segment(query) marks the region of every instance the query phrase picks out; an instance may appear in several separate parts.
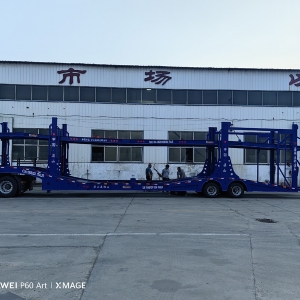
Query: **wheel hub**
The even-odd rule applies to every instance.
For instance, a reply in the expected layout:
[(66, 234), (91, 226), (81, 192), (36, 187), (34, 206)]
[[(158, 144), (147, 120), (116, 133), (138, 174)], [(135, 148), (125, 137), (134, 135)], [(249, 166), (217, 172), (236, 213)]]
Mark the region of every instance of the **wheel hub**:
[(210, 186), (207, 191), (209, 195), (214, 195), (218, 192), (217, 191), (216, 187), (212, 186)]
[(238, 186), (234, 186), (232, 189), (232, 193), (237, 196), (241, 194), (241, 188)]
[(14, 186), (10, 183), (12, 182), (7, 181), (5, 181), (1, 183), (0, 188), (1, 192), (4, 194), (10, 193), (12, 191), (13, 187)]

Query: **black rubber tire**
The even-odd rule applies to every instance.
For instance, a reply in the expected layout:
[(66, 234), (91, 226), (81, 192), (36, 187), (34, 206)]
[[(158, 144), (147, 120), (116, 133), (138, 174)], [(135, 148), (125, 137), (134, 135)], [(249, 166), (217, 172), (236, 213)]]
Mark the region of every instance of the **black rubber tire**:
[(244, 187), (241, 183), (237, 182), (234, 182), (230, 184), (228, 188), (228, 193), (230, 197), (235, 198), (241, 198), (244, 194)]
[(220, 192), (219, 185), (214, 182), (207, 182), (203, 187), (202, 191), (205, 196), (209, 198), (214, 198), (218, 196)]
[(17, 194), (18, 188), (17, 182), (16, 181), (13, 177), (9, 176), (5, 176), (1, 178), (0, 179), (0, 197), (13, 197)]

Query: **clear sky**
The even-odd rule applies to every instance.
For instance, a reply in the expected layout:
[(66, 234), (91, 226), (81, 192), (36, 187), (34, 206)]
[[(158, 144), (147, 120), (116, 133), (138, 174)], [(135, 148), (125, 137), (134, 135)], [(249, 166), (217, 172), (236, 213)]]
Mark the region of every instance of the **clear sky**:
[(0, 61), (26, 61), (125, 65), (199, 67), (300, 69), (300, 41), (299, 34), (300, 0), (0, 0)]

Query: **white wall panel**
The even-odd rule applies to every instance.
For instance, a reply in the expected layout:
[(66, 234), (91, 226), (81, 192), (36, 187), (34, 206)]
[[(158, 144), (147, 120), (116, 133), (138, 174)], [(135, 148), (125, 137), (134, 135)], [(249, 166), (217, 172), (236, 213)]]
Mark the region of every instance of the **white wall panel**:
[[(60, 70), (66, 70), (71, 67), (78, 70), (87, 70), (86, 74), (82, 74), (80, 77), (81, 84), (78, 84), (75, 76), (73, 86), (128, 87), (142, 88), (175, 89), (230, 89), (239, 90), (243, 89), (252, 90), (290, 90), (299, 91), (299, 88), (294, 85), (289, 85), (290, 79), (289, 75), (292, 74), (296, 77), (300, 72), (299, 70), (280, 70), (276, 69), (272, 70), (258, 69), (227, 69), (205, 68), (186, 68), (143, 66), (122, 66), (71, 64), (41, 63), (26, 63), (0, 62), (0, 83), (15, 84), (54, 85), (58, 85), (63, 76), (56, 72)], [(171, 72), (170, 76), (173, 78), (164, 85), (158, 84), (149, 81), (145, 81), (145, 72), (162, 70)], [(69, 86), (69, 78), (62, 85)]]
[[(68, 124), (69, 134), (75, 136), (91, 136), (91, 129), (122, 130), (143, 130), (145, 139), (168, 139), (168, 131), (206, 131), (210, 127), (221, 127), (221, 121), (232, 122), (234, 126), (239, 127), (291, 128), (292, 123), (300, 124), (300, 107), (261, 107), (239, 106), (207, 106), (115, 104), (52, 102), (18, 101), (0, 101), (0, 120), (9, 122), (9, 127), (38, 128), (47, 128), (51, 122), (53, 116), (58, 117), (59, 127), (64, 123)], [(151, 66), (123, 66), (41, 63), (0, 62), (0, 83), (9, 84), (58, 85), (63, 75), (56, 74), (58, 70), (65, 70), (71, 67), (81, 70), (87, 70), (86, 74), (80, 75), (80, 85), (75, 77), (73, 86), (87, 86), (165, 89), (208, 89), (253, 90), (300, 91), (300, 87), (293, 85), (289, 86), (290, 74), (299, 74), (300, 70), (229, 69), (199, 68), (182, 68)], [(144, 147), (144, 164), (125, 164), (91, 163), (91, 145), (70, 145), (70, 167), (72, 175), (80, 177), (88, 176), (94, 179), (128, 179), (133, 175), (138, 178), (143, 178), (146, 165), (150, 162), (157, 164), (158, 169), (162, 169), (167, 161), (167, 147)], [(255, 173), (255, 166), (243, 165), (243, 151), (231, 149), (231, 156), (237, 173), (242, 177), (256, 180), (248, 177)], [(162, 86), (148, 81), (144, 81), (145, 73), (151, 70), (155, 71), (162, 70), (171, 72), (172, 79)], [(202, 166), (183, 164), (183, 168), (189, 177), (195, 175), (201, 171)], [(268, 176), (268, 169), (263, 166), (259, 180), (265, 180)], [(177, 164), (171, 166), (171, 176), (175, 179)], [(62, 86), (69, 86), (68, 77)]]
[[(12, 120), (9, 126), (25, 128), (48, 128), (53, 116), (58, 117), (58, 127), (65, 123), (68, 124), (68, 130), (71, 136), (91, 136), (91, 129), (142, 130), (146, 139), (168, 139), (168, 131), (207, 131), (209, 127), (216, 127), (220, 129), (222, 121), (231, 121), (235, 127), (291, 128), (293, 122), (300, 125), (300, 108), (282, 107), (231, 107), (205, 106), (179, 106), (157, 105), (129, 105), (86, 103), (54, 103), (27, 101), (0, 101), (0, 110), (3, 121)], [(114, 164), (100, 163), (91, 163), (91, 145), (75, 145), (71, 144), (70, 149), (70, 169), (73, 176), (84, 177), (88, 170), (90, 178), (96, 179), (100, 177), (108, 179), (127, 179), (134, 175), (139, 179), (144, 178), (144, 169), (149, 162), (155, 163), (161, 169), (167, 161), (167, 147), (144, 147), (144, 164), (128, 164), (118, 163)], [(230, 152), (237, 174), (245, 178), (255, 171), (254, 166), (243, 165), (243, 151), (231, 148)], [(202, 165), (193, 165), (186, 164), (182, 165), (188, 176), (195, 175), (202, 170)], [(260, 181), (268, 178), (268, 169), (263, 167), (260, 173)], [(171, 164), (172, 175), (175, 179), (177, 164)], [(238, 139), (233, 134), (232, 139)]]

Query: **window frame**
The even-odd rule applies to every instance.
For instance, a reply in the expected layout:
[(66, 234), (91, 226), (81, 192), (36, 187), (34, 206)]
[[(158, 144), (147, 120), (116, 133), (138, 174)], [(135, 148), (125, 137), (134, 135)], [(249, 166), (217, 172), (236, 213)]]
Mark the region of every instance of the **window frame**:
[[(204, 149), (206, 152), (205, 147), (194, 146), (184, 147), (174, 147), (170, 146), (169, 148), (168, 146), (168, 163), (192, 164), (197, 163), (205, 163), (206, 158), (206, 154), (204, 160), (202, 161), (195, 160), (195, 151), (198, 149)], [(186, 135), (192, 134), (193, 137), (192, 140), (196, 140), (195, 138), (195, 134), (200, 135), (204, 135), (206, 140), (206, 137), (208, 133), (207, 131), (168, 131), (168, 139), (171, 140), (190, 140), (192, 139), (184, 139), (183, 136)], [(170, 150), (176, 152), (178, 152), (179, 158), (179, 160), (171, 160), (171, 156), (173, 156), (174, 155), (170, 153)], [(192, 159), (184, 159), (184, 158), (189, 156), (191, 151), (192, 151)], [(177, 138), (171, 138), (173, 134), (174, 137), (179, 137)]]
[[(48, 151), (49, 153), (48, 146), (48, 141), (41, 140), (37, 139), (18, 139), (16, 140), (12, 140), (12, 162), (16, 162), (18, 161), (26, 163), (27, 162), (32, 162), (36, 160), (37, 163), (39, 163), (43, 164), (48, 162)], [(17, 128), (13, 128), (13, 132), (21, 132), (26, 133), (41, 134), (45, 135), (46, 133), (41, 131), (48, 131), (49, 133), (49, 128), (19, 128), (15, 127)], [(32, 158), (27, 158), (26, 153), (26, 147), (27, 149), (31, 148), (32, 147), (36, 148), (36, 157)], [(15, 157), (14, 152), (14, 147), (22, 147), (23, 149), (23, 157)], [(41, 155), (40, 155), (42, 148), (43, 150), (47, 149), (46, 151), (47, 155), (41, 159)]]
[[(40, 85), (10, 84), (2, 83), (0, 86), (0, 100), (29, 101), (29, 100), (36, 101), (61, 102), (63, 101), (70, 102), (97, 103), (134, 104), (188, 105), (187, 106), (195, 105), (232, 106), (241, 106), (264, 107), (268, 106), (285, 107), (300, 107), (300, 91), (262, 90), (207, 89), (166, 89), (115, 87), (85, 86)], [(31, 91), (30, 99), (27, 95), (24, 99), (18, 99), (17, 91), (23, 88), (28, 87)], [(76, 94), (76, 98), (66, 100), (67, 88), (77, 89)], [(232, 95), (228, 102), (221, 96), (227, 93)], [(84, 89), (89, 89), (87, 95), (86, 99), (81, 99), (81, 90), (83, 96), (85, 93)], [(160, 94), (168, 93), (167, 98), (160, 98)], [(123, 92), (122, 96), (115, 98), (114, 95)], [(276, 100), (271, 95), (271, 93), (276, 93)], [(264, 100), (264, 96), (268, 97), (268, 104)], [(41, 99), (35, 95), (40, 93), (42, 94)], [(180, 101), (180, 94), (185, 95)], [(259, 95), (258, 99), (255, 95)], [(42, 90), (38, 91), (39, 87)], [(128, 97), (131, 93), (131, 98)], [(268, 94), (270, 92), (270, 99)]]
[[(144, 146), (138, 146), (106, 145), (99, 145), (91, 144), (91, 163), (102, 163), (100, 162), (107, 163), (144, 163)], [(132, 139), (132, 135), (142, 134), (140, 138), (133, 138), (136, 139), (144, 139), (144, 132), (136, 130), (113, 130), (95, 129), (91, 129), (91, 136), (96, 138), (117, 139), (123, 139), (118, 136), (126, 135), (128, 132), (130, 135), (128, 139)], [(93, 160), (93, 149), (102, 147), (103, 151), (103, 160)], [(111, 148), (116, 149), (116, 160), (107, 160), (106, 156), (106, 150)], [(126, 148), (130, 149), (130, 154), (131, 160), (121, 160), (121, 151)], [(133, 149), (141, 149), (141, 160), (133, 160)], [(96, 135), (93, 134), (95, 131)]]
[[(263, 162), (260, 160), (257, 162), (257, 149), (248, 149), (244, 148), (243, 151), (244, 155), (243, 160), (243, 164), (246, 165), (257, 165), (257, 163), (262, 165), (266, 165), (270, 164), (270, 150), (263, 150), (259, 150), (264, 152), (262, 153), (266, 153), (266, 162)], [(284, 150), (280, 150), (280, 154), (279, 152), (280, 157), (279, 164), (283, 164), (287, 162), (288, 161), (292, 161), (292, 151)], [(254, 160), (256, 161), (252, 162), (247, 160), (247, 151), (251, 152), (248, 150), (255, 151), (254, 156)], [(258, 136), (249, 134), (244, 136), (244, 142), (248, 142), (245, 140), (250, 137), (256, 137), (256, 141), (248, 141), (250, 144), (251, 142), (255, 143), (259, 137)], [(285, 139), (289, 137), (285, 137), (281, 133), (280, 140), (281, 141), (285, 138)], [(275, 159), (276, 161), (277, 151), (275, 151)], [(265, 137), (261, 137), (262, 140)]]

